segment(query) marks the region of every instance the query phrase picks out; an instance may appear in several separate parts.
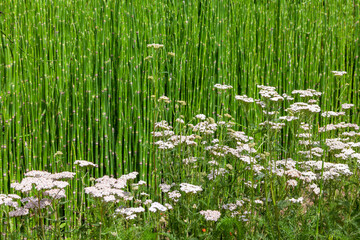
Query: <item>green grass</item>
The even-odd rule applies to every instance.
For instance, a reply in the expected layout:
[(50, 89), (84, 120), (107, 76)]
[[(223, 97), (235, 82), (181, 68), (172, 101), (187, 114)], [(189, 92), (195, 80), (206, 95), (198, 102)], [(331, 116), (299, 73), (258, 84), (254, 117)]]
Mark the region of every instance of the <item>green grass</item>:
[[(164, 119), (172, 124), (182, 114), (187, 123), (195, 114), (203, 113), (218, 120), (217, 114), (230, 113), (238, 124), (237, 129), (251, 129), (263, 120), (256, 109), (245, 110), (233, 99), (236, 94), (257, 97), (256, 84), (276, 86), (280, 93), (289, 93), (293, 90), (312, 88), (324, 93), (319, 104), (323, 110), (340, 110), (340, 103), (354, 103), (355, 107), (351, 113), (348, 121), (358, 123), (359, 85), (359, 4), (355, 1), (345, 0), (303, 1), (267, 0), (221, 1), (217, 0), (179, 1), (159, 1), (135, 0), (131, 1), (99, 0), (82, 1), (60, 0), (39, 0), (35, 1), (12, 0), (0, 2), (0, 54), (0, 173), (0, 192), (11, 193), (10, 182), (21, 180), (27, 170), (43, 170), (54, 172), (74, 169), (73, 161), (83, 159), (98, 164), (99, 168), (91, 172), (92, 177), (112, 176), (117, 177), (133, 171), (139, 172), (139, 178), (155, 185), (154, 163), (159, 165), (160, 156), (154, 151), (152, 134), (154, 123)], [(217, 83), (233, 85), (230, 95), (216, 94), (213, 87)], [(83, 184), (73, 179), (67, 195), (80, 190)], [(173, 101), (165, 107), (155, 101), (163, 94)], [(349, 74), (337, 79), (331, 74), (331, 70), (344, 70)], [(73, 194), (72, 202), (64, 205), (77, 208), (81, 197)], [(146, 47), (152, 43), (164, 44), (164, 48), (157, 50)], [(186, 106), (176, 108), (176, 100), (186, 101)], [(285, 148), (292, 139), (284, 137), (281, 142)], [(75, 213), (66, 212), (66, 217), (75, 221)], [(285, 158), (296, 150), (282, 153)], [(59, 150), (64, 154), (54, 156)], [(90, 183), (88, 175), (84, 182)], [(281, 132), (283, 137), (290, 132)]]

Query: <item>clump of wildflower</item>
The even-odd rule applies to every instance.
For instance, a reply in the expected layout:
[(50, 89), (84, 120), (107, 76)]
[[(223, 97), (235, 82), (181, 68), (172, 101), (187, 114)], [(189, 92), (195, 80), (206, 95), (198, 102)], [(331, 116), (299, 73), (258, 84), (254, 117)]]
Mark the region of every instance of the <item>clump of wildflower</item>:
[(323, 154), (324, 150), (320, 148), (316, 147), (317, 148), (312, 148), (311, 150), (307, 151), (300, 151), (297, 153), (304, 155), (305, 157), (310, 159), (314, 157), (321, 157)]
[(167, 209), (168, 208), (163, 205), (157, 202), (153, 202), (150, 207), (149, 210), (149, 211), (153, 212), (157, 212), (157, 210), (161, 211), (163, 212), (167, 210)]
[(204, 216), (207, 221), (215, 221), (215, 222), (220, 218), (221, 214), (219, 211), (213, 210), (215, 211), (211, 210), (205, 210), (207, 211), (202, 210), (201, 212), (200, 210), (200, 214)]
[(51, 173), (45, 171), (33, 170), (34, 171), (30, 171), (24, 174), (24, 176), (29, 177), (39, 178), (43, 177), (45, 178), (51, 175)]
[(194, 163), (198, 160), (197, 159), (196, 157), (191, 157), (183, 159), (183, 163), (186, 165), (193, 163)]
[(126, 219), (134, 219), (136, 217), (136, 213), (140, 213), (145, 211), (146, 210), (142, 207), (132, 207), (128, 208), (120, 207), (116, 209), (115, 212), (119, 214), (127, 216), (126, 217)]
[(291, 187), (294, 187), (298, 185), (296, 184), (298, 184), (296, 180), (292, 179), (291, 179), (287, 181), (287, 185)]
[(300, 124), (300, 128), (305, 131), (308, 131), (312, 129), (312, 126), (306, 123), (302, 122)]
[(150, 199), (148, 199), (144, 201), (144, 205), (150, 205), (153, 201)]
[(172, 126), (169, 125), (167, 121), (163, 120), (159, 122), (156, 122), (154, 127), (155, 129), (170, 130), (172, 129)]
[(293, 116), (282, 116), (278, 118), (281, 120), (286, 120), (288, 122), (295, 121), (293, 120), (297, 120), (300, 118)]
[(147, 47), (150, 48), (159, 49), (164, 47), (164, 45), (162, 44), (158, 44), (152, 43), (154, 44), (148, 44)]
[(175, 202), (177, 202), (180, 197), (181, 197), (181, 193), (179, 191), (175, 190), (173, 191), (168, 193), (169, 198), (173, 200)]
[(192, 129), (192, 131), (197, 132), (204, 133), (202, 134), (209, 135), (214, 134), (218, 127), (216, 123), (211, 123), (207, 121), (202, 121), (204, 122), (199, 122), (199, 123), (192, 127), (189, 124), (190, 129)]
[(3, 205), (12, 207), (16, 208), (18, 207), (18, 203), (19, 202), (15, 201), (21, 199), (21, 197), (15, 194), (10, 194), (8, 195), (4, 194), (0, 194), (0, 206)]
[(198, 186), (186, 183), (181, 183), (180, 186), (180, 190), (185, 192), (186, 193), (194, 193), (201, 192), (203, 190), (201, 186)]
[(262, 112), (266, 115), (272, 116), (273, 115), (277, 114), (279, 112), (275, 111), (267, 111), (263, 110)]
[(48, 178), (55, 180), (69, 180), (73, 179), (76, 174), (77, 173), (65, 171), (64, 172), (56, 173), (49, 175)]
[(321, 194), (320, 193), (320, 189), (315, 183), (313, 184), (312, 184), (309, 186), (312, 191), (317, 195)]
[(235, 97), (235, 101), (236, 100), (246, 103), (254, 103), (255, 101), (253, 98), (249, 97), (246, 95), (236, 95)]
[(258, 185), (250, 181), (246, 181), (248, 182), (244, 182), (244, 185), (248, 187), (256, 189)]
[(345, 112), (338, 112), (330, 111), (326, 111), (322, 113), (321, 116), (324, 117), (329, 117), (344, 116), (345, 114)]
[(258, 85), (256, 86), (260, 89), (259, 93), (261, 96), (262, 97), (270, 100), (271, 101), (275, 102), (282, 101), (285, 99), (274, 90), (277, 88), (269, 86)]
[[(37, 191), (45, 190), (49, 190), (55, 188), (63, 189), (64, 188), (69, 185), (69, 183), (62, 181), (57, 181), (56, 179), (60, 178), (65, 176), (67, 179), (71, 179), (73, 176), (68, 175), (66, 171), (65, 174), (59, 173), (60, 175), (55, 174), (51, 174), (47, 172), (37, 171), (32, 171), (25, 174), (29, 177), (25, 177), (20, 183), (13, 183), (11, 184), (11, 188), (13, 188), (18, 191), (25, 193), (29, 192), (33, 189), (33, 185)], [(32, 177), (35, 176), (37, 177)]]
[(178, 117), (175, 121), (181, 124), (184, 124), (185, 123), (183, 119), (179, 118)]
[(307, 103), (310, 104), (314, 104), (318, 103), (318, 100), (314, 99), (310, 99), (310, 101), (309, 99)]
[(145, 61), (148, 60), (152, 59), (154, 57), (150, 55), (150, 56), (145, 57), (144, 59)]
[(194, 117), (201, 120), (205, 120), (206, 119), (206, 115), (202, 114), (199, 114)]
[(290, 202), (295, 203), (302, 203), (303, 201), (303, 197), (299, 197), (298, 199), (293, 198), (289, 199)]
[(82, 160), (76, 160), (74, 163), (74, 165), (77, 165), (82, 168), (85, 168), (98, 167), (98, 165), (88, 161)]
[(66, 198), (66, 194), (64, 189), (51, 189), (44, 192), (45, 197), (46, 196), (48, 196), (54, 199), (57, 199)]
[(169, 98), (166, 96), (161, 96), (158, 100), (158, 102), (170, 103), (171, 102)]
[(317, 113), (321, 111), (321, 108), (317, 105), (313, 104), (309, 104), (301, 102), (297, 102), (295, 103), (290, 105), (290, 107), (285, 110), (295, 114), (296, 113)]
[(163, 183), (159, 185), (160, 188), (162, 192), (167, 193), (165, 192), (169, 192), (172, 186), (173, 185), (169, 185), (167, 184)]
[(254, 100), (256, 104), (260, 106), (261, 108), (265, 108), (266, 106), (265, 102), (262, 101), (258, 99), (256, 99)]
[(223, 209), (233, 211), (237, 209), (238, 205), (236, 204), (231, 203), (229, 204), (224, 204), (222, 207)]
[(354, 107), (354, 104), (350, 104), (346, 103), (344, 104), (342, 104), (341, 107), (342, 109), (346, 110), (351, 108)]
[(289, 100), (290, 101), (294, 100), (294, 98), (290, 96), (285, 93), (281, 95), (283, 96), (282, 97), (285, 99)]
[(151, 134), (155, 137), (167, 137), (172, 136), (174, 135), (174, 131), (164, 130), (165, 131), (157, 132), (151, 132)]
[(323, 132), (335, 130), (339, 129), (352, 128), (355, 130), (359, 130), (359, 126), (356, 124), (341, 122), (337, 124), (327, 124), (326, 126), (322, 127), (319, 128), (319, 132)]
[(60, 151), (58, 151), (54, 154), (54, 158), (58, 156), (60, 156), (64, 154)]
[(9, 212), (9, 216), (11, 217), (15, 217), (24, 216), (29, 214), (29, 209), (23, 208), (17, 208), (14, 210)]
[(334, 75), (335, 76), (343, 76), (344, 75), (348, 73), (345, 71), (331, 71)]
[(158, 148), (163, 150), (172, 149), (175, 147), (174, 144), (168, 142), (160, 141), (162, 140), (155, 142), (154, 145), (158, 145)]
[(167, 143), (174, 144), (172, 145), (176, 146), (180, 144), (185, 144), (189, 146), (196, 146), (197, 144), (194, 140), (196, 139), (196, 135), (191, 134), (193, 135), (187, 136), (175, 135), (170, 137), (168, 140), (169, 142)]
[(282, 129), (283, 126), (285, 126), (285, 123), (277, 123), (269, 121), (266, 121), (261, 123), (260, 122), (259, 126), (269, 126), (269, 128), (274, 130), (278, 130)]
[(137, 172), (133, 172), (126, 175), (121, 176), (119, 179), (117, 179), (107, 176), (101, 177), (103, 178), (96, 179), (96, 183), (94, 186), (88, 187), (85, 188), (85, 194), (89, 194), (93, 197), (97, 198), (105, 202), (116, 202), (119, 200), (117, 199), (131, 200), (134, 198), (130, 196), (130, 193), (126, 192), (122, 189), (126, 187), (127, 183), (128, 180), (132, 180), (135, 179), (138, 174)]
[(327, 139), (325, 140), (325, 144), (328, 146), (330, 151), (341, 150), (347, 148), (349, 145), (348, 144), (343, 142), (342, 140), (338, 138), (333, 138), (335, 139)]
[(309, 97), (319, 97), (323, 94), (321, 92), (317, 92), (317, 91), (312, 89), (309, 89), (305, 90), (296, 90), (292, 91), (292, 94), (300, 94), (298, 95), (302, 98)]
[(311, 171), (305, 171), (307, 172), (302, 172), (300, 177), (299, 178), (299, 179), (304, 181), (308, 183), (313, 182), (311, 181), (316, 181), (317, 179), (317, 177), (315, 173)]
[(229, 172), (227, 170), (223, 168), (218, 168), (220, 169), (211, 170), (207, 177), (208, 177), (209, 180), (213, 180), (214, 179), (218, 176), (221, 175), (219, 176), (223, 176), (227, 173)]
[(358, 132), (351, 131), (349, 132), (344, 132), (340, 134), (343, 136), (353, 137), (356, 136), (360, 136), (360, 133)]
[(299, 133), (301, 134), (297, 134), (296, 137), (301, 138), (311, 138), (312, 136), (312, 134), (310, 133)]
[(220, 164), (216, 161), (214, 160), (212, 160), (208, 162), (208, 164), (216, 166)]
[(170, 203), (165, 203), (164, 206), (169, 210), (173, 209), (172, 205), (168, 204)]
[(246, 143), (254, 139), (253, 138), (253, 137), (248, 136), (244, 133), (246, 132), (238, 131), (231, 131), (230, 133), (229, 131), (229, 136), (233, 138), (237, 141), (239, 142)]
[(41, 209), (46, 208), (46, 207), (51, 205), (51, 200), (46, 198), (40, 199), (32, 197), (28, 197), (21, 199), (22, 204), (23, 203), (27, 203), (24, 206), (25, 209)]
[(214, 88), (220, 89), (218, 90), (223, 90), (232, 89), (233, 87), (229, 85), (226, 85), (216, 84), (215, 83)]

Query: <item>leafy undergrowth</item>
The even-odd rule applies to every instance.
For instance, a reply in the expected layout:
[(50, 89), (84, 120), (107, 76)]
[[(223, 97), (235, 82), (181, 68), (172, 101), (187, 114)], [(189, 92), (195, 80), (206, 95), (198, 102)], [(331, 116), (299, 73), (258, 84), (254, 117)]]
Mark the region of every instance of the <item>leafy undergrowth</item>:
[[(339, 111), (322, 111), (317, 103), (321, 100), (322, 93), (312, 90), (293, 91), (291, 95), (279, 94), (274, 87), (258, 86), (260, 99), (244, 96), (235, 96), (235, 102), (244, 113), (244, 119), (252, 110), (261, 116), (263, 122), (257, 125), (240, 126), (226, 110), (222, 109), (215, 119), (199, 113), (187, 121), (180, 114), (171, 124), (164, 120), (154, 124), (153, 140), (150, 150), (155, 152), (153, 159), (149, 159), (149, 184), (138, 177), (138, 172), (131, 172), (118, 178), (107, 176), (95, 179), (91, 177), (91, 169), (99, 166), (83, 160), (76, 161), (77, 171), (53, 173), (42, 171), (28, 171), (20, 183), (12, 183), (11, 188), (19, 194), (4, 194), (0, 196), (3, 213), (3, 235), (10, 238), (79, 239), (316, 239), (355, 239), (360, 237), (359, 226), (359, 177), (358, 162), (360, 158), (359, 125), (348, 122), (353, 105), (344, 103)], [(219, 98), (229, 98), (227, 92), (232, 86), (216, 84), (215, 88)], [(164, 95), (158, 101), (158, 110), (164, 109), (171, 100)], [(65, 211), (74, 211), (75, 219), (65, 219)], [(69, 184), (76, 186), (77, 192), (66, 191)], [(63, 208), (69, 201), (73, 203), (73, 208)], [(180, 107), (186, 103), (180, 102)]]

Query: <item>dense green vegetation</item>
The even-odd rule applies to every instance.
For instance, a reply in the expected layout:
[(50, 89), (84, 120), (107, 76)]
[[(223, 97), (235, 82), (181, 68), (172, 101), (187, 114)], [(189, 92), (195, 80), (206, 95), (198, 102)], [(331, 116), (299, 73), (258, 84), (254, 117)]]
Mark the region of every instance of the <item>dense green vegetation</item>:
[[(104, 238), (146, 238), (181, 238), (266, 238), (305, 239), (313, 237), (353, 238), (360, 237), (357, 228), (359, 206), (357, 188), (350, 184), (358, 184), (356, 155), (343, 159), (335, 156), (326, 143), (326, 139), (341, 136), (350, 128), (319, 133), (319, 128), (331, 123), (359, 123), (359, 61), (360, 47), (359, 6), (357, 1), (333, 0), (314, 1), (256, 0), (231, 1), (211, 0), (184, 1), (48, 0), (12, 0), (0, 2), (0, 177), (0, 192), (21, 194), (10, 187), (12, 183), (22, 181), (25, 173), (35, 169), (52, 173), (76, 170), (75, 160), (87, 160), (99, 166), (77, 174), (66, 189), (67, 200), (62, 199), (58, 207), (53, 204), (53, 220), (47, 219), (45, 211), (34, 221), (25, 217), (11, 219), (9, 226), (0, 226), (3, 233), (19, 229), (31, 239), (30, 228), (42, 225), (33, 232), (33, 237)], [(298, 162), (306, 160), (298, 151), (311, 151), (312, 145), (300, 146), (297, 137), (301, 121), (311, 125), (312, 140), (325, 150), (319, 161), (348, 164), (352, 175), (341, 178), (341, 182), (327, 185), (318, 179), (318, 185), (322, 191), (319, 196), (309, 198), (313, 204), (305, 214), (302, 207), (289, 208), (287, 200), (294, 197), (301, 197), (307, 191), (299, 181), (298, 189), (289, 193), (285, 179), (275, 181), (272, 170), (259, 175), (246, 172), (247, 165), (231, 156), (215, 157), (221, 168), (230, 163), (233, 169), (228, 178), (210, 182), (207, 176), (212, 168), (205, 166), (214, 158), (205, 148), (214, 139), (219, 139), (220, 144), (233, 147), (237, 144), (231, 136), (231, 131), (243, 131), (252, 138), (249, 143), (257, 152), (243, 154), (249, 157), (260, 156), (262, 167), (270, 167), (272, 161), (291, 158)], [(136, 182), (143, 179), (148, 185), (143, 187), (153, 200), (164, 204), (168, 199), (158, 186), (162, 183), (188, 183), (203, 186), (202, 198), (190, 195), (182, 204), (187, 210), (173, 204), (173, 212), (160, 222), (162, 215), (152, 216), (148, 211), (135, 223), (119, 218), (102, 228), (98, 223), (104, 221), (102, 212), (90, 214), (91, 209), (111, 208), (85, 194), (83, 188), (94, 185), (93, 179), (106, 175), (116, 178), (138, 171)], [(260, 99), (258, 85), (274, 86), (279, 94), (310, 88), (322, 93), (317, 102), (323, 112), (301, 115), (298, 123), (273, 132), (270, 125), (258, 126), (265, 121), (279, 122), (279, 116), (298, 114), (284, 111), (292, 104), (284, 100), (263, 108), (252, 103), (248, 105), (234, 99), (237, 94)], [(273, 202), (264, 201), (261, 210), (250, 206), (246, 210), (256, 213), (248, 225), (223, 214), (221, 220), (208, 224), (198, 212), (209, 209), (215, 210), (228, 203), (223, 198), (232, 201), (244, 199), (257, 200), (269, 197)], [(166, 119), (175, 134), (184, 135), (198, 134), (196, 147), (177, 147), (169, 151), (159, 151), (152, 134), (155, 130), (155, 123)], [(176, 119), (195, 125), (202, 121), (194, 117), (198, 114), (205, 114), (207, 123), (232, 122), (237, 124), (218, 129), (212, 136), (203, 136), (190, 127), (183, 127)], [(327, 118), (320, 115), (325, 111), (340, 111), (343, 103), (355, 104), (344, 116)], [(203, 157), (195, 171), (181, 164), (170, 164), (167, 159), (180, 163), (188, 157)], [(265, 185), (249, 191), (239, 179), (248, 181), (263, 180)], [(225, 91), (214, 88), (215, 84), (225, 84), (233, 87)], [(347, 71), (346, 75), (337, 78), (331, 71)], [(185, 216), (188, 222), (179, 227), (179, 216)], [(2, 217), (6, 220), (9, 208), (2, 206)], [(45, 231), (43, 224), (52, 226), (60, 231)], [(108, 216), (120, 205), (114, 202)], [(223, 189), (216, 194), (212, 196), (211, 189)], [(291, 235), (292, 231), (301, 231), (303, 235)], [(263, 110), (268, 112), (277, 111), (275, 115), (263, 114)], [(137, 196), (129, 183), (127, 190)], [(169, 101), (158, 101), (162, 96), (167, 96)], [(83, 219), (83, 215), (89, 215), (90, 223)], [(305, 100), (294, 94), (295, 101)], [(199, 208), (189, 211), (195, 203)], [(148, 44), (163, 44), (159, 48)], [(135, 199), (128, 203), (136, 207)], [(347, 144), (347, 149), (357, 148)], [(232, 235), (223, 234), (231, 231)]]

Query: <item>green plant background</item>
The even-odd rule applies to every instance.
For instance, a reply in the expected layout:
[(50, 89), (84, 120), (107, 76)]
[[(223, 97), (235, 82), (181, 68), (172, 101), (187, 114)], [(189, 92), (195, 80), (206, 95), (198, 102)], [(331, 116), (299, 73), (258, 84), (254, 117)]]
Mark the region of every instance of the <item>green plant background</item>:
[[(74, 160), (83, 159), (99, 164), (99, 168), (93, 171), (93, 177), (108, 175), (118, 176), (133, 171), (140, 171), (140, 178), (151, 182), (149, 174), (153, 167), (151, 146), (154, 121), (165, 119), (171, 123), (181, 113), (187, 120), (200, 112), (213, 117), (224, 107), (239, 122), (245, 124), (244, 113), (233, 99), (235, 94), (245, 94), (256, 97), (256, 84), (276, 86), (280, 93), (289, 93), (293, 90), (312, 88), (325, 93), (319, 105), (325, 110), (339, 110), (340, 103), (352, 102), (356, 106), (351, 114), (351, 121), (358, 122), (359, 78), (359, 4), (354, 0), (294, 1), (277, 0), (241, 1), (204, 0), (192, 1), (158, 1), (136, 0), (130, 1), (100, 0), (39, 0), (35, 1), (11, 0), (0, 2), (0, 109), (0, 185), (0, 192), (10, 192), (10, 182), (21, 179), (25, 171), (35, 169), (53, 172), (72, 169)], [(213, 94), (215, 83), (233, 85), (229, 99)], [(157, 109), (156, 100), (164, 94), (172, 100), (163, 113)], [(249, 111), (248, 115), (252, 124), (261, 122), (256, 111)], [(331, 70), (341, 70), (349, 72), (342, 78), (336, 78), (331, 74)], [(164, 44), (164, 48), (155, 50), (146, 46), (152, 43)], [(176, 100), (183, 100), (188, 104), (179, 110)], [(78, 185), (75, 181), (69, 192), (75, 191)], [(64, 154), (55, 155), (59, 150)]]

